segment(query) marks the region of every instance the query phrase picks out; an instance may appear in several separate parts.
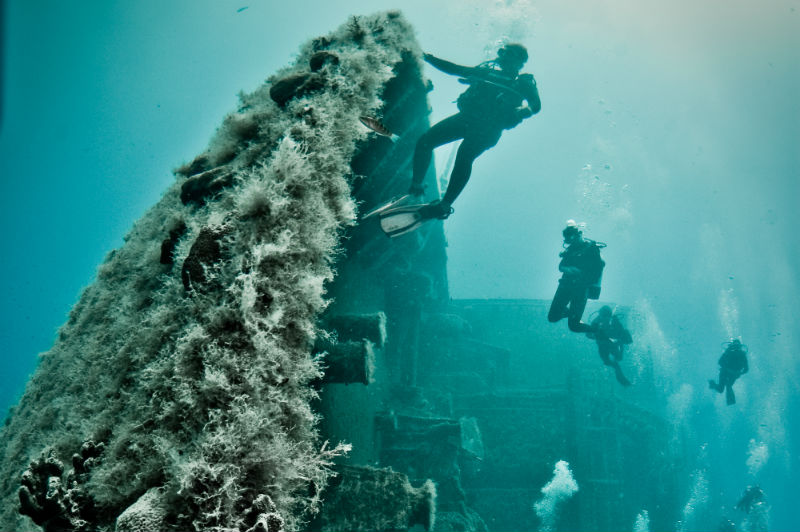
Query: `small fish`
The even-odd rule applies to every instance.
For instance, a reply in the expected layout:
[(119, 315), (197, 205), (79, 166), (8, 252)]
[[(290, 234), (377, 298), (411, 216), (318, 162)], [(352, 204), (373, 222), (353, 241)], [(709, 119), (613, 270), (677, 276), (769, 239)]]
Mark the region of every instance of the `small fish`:
[(362, 116), (358, 118), (362, 124), (379, 135), (389, 138), (394, 142), (400, 137), (394, 134), (379, 120), (375, 118), (366, 116)]
[(246, 6), (242, 7), (238, 9), (237, 8), (237, 13), (239, 13), (249, 8), (249, 6)]

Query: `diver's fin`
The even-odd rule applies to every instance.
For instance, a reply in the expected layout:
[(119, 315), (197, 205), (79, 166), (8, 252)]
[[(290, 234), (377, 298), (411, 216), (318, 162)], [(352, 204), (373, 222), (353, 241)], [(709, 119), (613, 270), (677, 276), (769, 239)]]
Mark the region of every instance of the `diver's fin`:
[(368, 219), (376, 215), (379, 215), (384, 212), (397, 206), (409, 198), (411, 194), (407, 194), (397, 198), (393, 199), (388, 202), (377, 207), (364, 214), (361, 219), (364, 220)]
[(423, 217), (420, 211), (425, 205), (412, 205), (393, 208), (383, 211), (380, 215), (380, 222), (381, 228), (387, 236), (392, 238), (397, 237), (415, 230), (420, 227), (423, 223), (432, 219)]
[(625, 377), (618, 363), (616, 363), (613, 365), (615, 373), (615, 376), (618, 382), (623, 386), (630, 386), (631, 382)]

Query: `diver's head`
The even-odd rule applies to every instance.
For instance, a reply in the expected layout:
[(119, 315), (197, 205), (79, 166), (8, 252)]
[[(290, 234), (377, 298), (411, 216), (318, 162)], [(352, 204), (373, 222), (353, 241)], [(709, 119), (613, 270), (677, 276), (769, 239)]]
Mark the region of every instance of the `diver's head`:
[(562, 232), (565, 244), (569, 245), (580, 240), (581, 238), (582, 232), (574, 220), (568, 220), (566, 226)]
[(497, 55), (497, 63), (505, 72), (512, 72), (515, 74), (519, 72), (528, 59), (528, 54), (527, 50), (522, 44), (511, 43), (505, 45), (498, 50)]
[(598, 314), (600, 318), (606, 319), (610, 318), (612, 316), (613, 312), (611, 307), (607, 305), (603, 305), (598, 311)]
[(732, 339), (729, 343), (730, 346), (733, 347), (741, 347), (741, 341), (738, 339)]

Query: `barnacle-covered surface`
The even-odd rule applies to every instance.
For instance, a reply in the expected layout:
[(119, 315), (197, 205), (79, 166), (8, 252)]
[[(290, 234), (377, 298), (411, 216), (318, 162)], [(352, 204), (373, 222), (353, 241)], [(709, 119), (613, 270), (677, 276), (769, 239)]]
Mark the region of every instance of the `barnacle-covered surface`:
[[(150, 526), (157, 519), (162, 530), (247, 530), (262, 527), (298, 530), (318, 509), (333, 457), (343, 449), (320, 443), (311, 404), (317, 392), (308, 384), (322, 375), (319, 364), (311, 355), (317, 332), (317, 318), (327, 305), (325, 287), (334, 275), (333, 265), (344, 229), (354, 223), (357, 208), (350, 191), (355, 181), (350, 161), (367, 135), (357, 118), (381, 110), (383, 91), (401, 63), (418, 71), (420, 52), (409, 26), (397, 12), (351, 19), (336, 31), (302, 46), (296, 63), (280, 71), (254, 92), (242, 95), (240, 108), (226, 117), (205, 153), (176, 171), (177, 181), (129, 232), (122, 247), (108, 254), (93, 284), (85, 289), (51, 350), (46, 353), (0, 436), (2, 455), (0, 530), (34, 530), (34, 523), (17, 513), (21, 473), (44, 451), (65, 462), (86, 439), (105, 444), (103, 455), (84, 482), (98, 515), (94, 530), (114, 530), (117, 517), (127, 510), (120, 528)], [(273, 84), (313, 71), (314, 82), (277, 103), (269, 95)]]

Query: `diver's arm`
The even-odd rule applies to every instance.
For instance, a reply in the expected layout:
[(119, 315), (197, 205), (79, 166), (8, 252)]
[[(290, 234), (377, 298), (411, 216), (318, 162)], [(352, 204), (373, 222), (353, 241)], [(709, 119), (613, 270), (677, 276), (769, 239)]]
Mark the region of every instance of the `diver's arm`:
[(535, 79), (532, 74), (523, 74), (519, 76), (517, 85), (522, 95), (527, 102), (527, 106), (522, 108), (526, 111), (521, 113), (523, 118), (527, 118), (536, 114), (541, 110), (541, 102)]
[(569, 276), (579, 276), (582, 272), (580, 268), (573, 266), (567, 266), (559, 265), (559, 271)]
[(558, 270), (564, 274), (564, 276), (571, 277), (580, 276), (582, 273), (582, 269), (574, 265), (576, 263), (574, 254), (575, 248), (572, 247), (576, 244), (572, 244), (560, 253), (561, 260), (559, 263)]
[(465, 77), (469, 77), (473, 75), (473, 67), (468, 67), (456, 64), (436, 57), (431, 54), (424, 53), (423, 58), (425, 61), (437, 69), (447, 74)]

